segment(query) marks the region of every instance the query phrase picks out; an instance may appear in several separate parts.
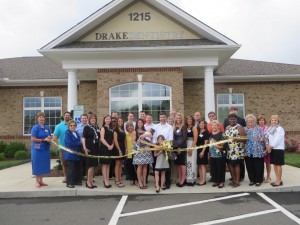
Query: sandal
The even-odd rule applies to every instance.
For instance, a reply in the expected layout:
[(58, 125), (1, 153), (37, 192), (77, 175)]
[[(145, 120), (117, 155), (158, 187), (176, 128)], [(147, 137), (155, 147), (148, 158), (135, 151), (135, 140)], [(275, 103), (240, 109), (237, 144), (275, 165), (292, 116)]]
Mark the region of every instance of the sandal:
[(115, 185), (118, 187), (124, 187), (124, 184), (120, 181), (115, 181)]
[(237, 183), (233, 183), (232, 186), (232, 188), (235, 188), (240, 186), (241, 185)]
[(279, 184), (277, 184), (274, 182), (273, 182), (270, 184), (274, 187), (282, 186), (283, 184), (282, 180)]
[(224, 182), (223, 184), (220, 184), (219, 183), (218, 188), (222, 189), (220, 188), (224, 188)]

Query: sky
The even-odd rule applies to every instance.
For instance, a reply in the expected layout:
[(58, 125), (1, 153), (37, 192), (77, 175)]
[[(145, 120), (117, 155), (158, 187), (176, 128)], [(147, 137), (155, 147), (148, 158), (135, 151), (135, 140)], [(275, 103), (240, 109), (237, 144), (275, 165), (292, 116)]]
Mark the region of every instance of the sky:
[[(242, 46), (231, 58), (235, 58), (293, 64), (300, 64), (300, 0), (205, 0), (168, 0), (196, 18)], [(41, 55), (36, 51), (84, 19), (109, 2), (111, 0), (9, 0), (0, 0), (0, 58), (6, 58), (30, 56), (39, 56)]]

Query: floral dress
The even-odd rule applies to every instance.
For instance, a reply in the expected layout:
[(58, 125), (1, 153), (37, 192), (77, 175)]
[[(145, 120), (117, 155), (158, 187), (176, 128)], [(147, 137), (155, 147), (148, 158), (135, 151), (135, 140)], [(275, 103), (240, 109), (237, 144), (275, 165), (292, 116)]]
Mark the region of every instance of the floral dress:
[[(227, 159), (230, 160), (234, 161), (235, 160), (243, 160), (244, 158), (244, 143), (240, 142), (235, 142), (231, 140), (231, 141), (228, 142), (229, 149), (227, 152)], [(234, 125), (236, 126), (230, 126), (230, 125), (226, 127), (225, 134), (226, 136), (231, 138), (234, 137), (239, 137), (240, 135), (238, 129), (238, 124)]]
[(265, 147), (264, 142), (261, 141), (261, 138), (264, 137), (264, 134), (262, 130), (257, 126), (256, 126), (252, 129), (247, 128), (249, 127), (245, 127), (245, 130), (247, 134), (248, 138), (248, 140), (245, 145), (245, 156), (247, 157), (260, 158), (264, 157), (265, 153), (264, 151)]

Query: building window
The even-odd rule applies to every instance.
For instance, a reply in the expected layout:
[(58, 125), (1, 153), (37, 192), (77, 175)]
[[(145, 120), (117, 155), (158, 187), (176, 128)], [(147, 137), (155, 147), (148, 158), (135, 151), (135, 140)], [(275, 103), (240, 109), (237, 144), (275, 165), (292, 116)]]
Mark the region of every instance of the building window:
[(153, 83), (148, 83), (142, 82), (140, 83), (136, 83), (124, 84), (120, 85), (110, 88), (110, 112), (117, 111), (124, 119), (126, 122), (128, 112), (134, 113), (136, 119), (137, 117), (138, 119), (139, 111), (145, 111), (146, 114), (152, 114), (154, 123), (159, 121), (159, 113), (162, 112), (169, 113), (171, 106), (171, 87), (164, 85)]
[(221, 123), (222, 122), (228, 117), (229, 112), (229, 108), (232, 106), (236, 106), (238, 109), (238, 116), (245, 118), (244, 117), (245, 110), (244, 101), (244, 94), (217, 94), (217, 111), (218, 119)]
[(61, 97), (25, 97), (23, 100), (23, 131), (24, 135), (26, 135), (31, 134), (31, 130), (34, 125), (37, 124), (36, 116), (38, 112), (44, 112), (46, 115), (46, 119), (45, 123), (50, 126), (51, 132), (52, 134), (56, 125), (57, 124), (61, 122), (62, 106), (62, 101)]

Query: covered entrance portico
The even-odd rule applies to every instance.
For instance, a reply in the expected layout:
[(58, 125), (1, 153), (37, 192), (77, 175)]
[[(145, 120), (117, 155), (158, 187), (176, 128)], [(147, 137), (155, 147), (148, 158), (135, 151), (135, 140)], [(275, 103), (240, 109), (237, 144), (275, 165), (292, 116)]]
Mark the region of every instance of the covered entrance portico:
[[(65, 33), (39, 50), (41, 54), (62, 66), (68, 73), (68, 110), (72, 110), (78, 103), (78, 82), (91, 81), (97, 82), (97, 93), (96, 102), (98, 115), (102, 116), (110, 112), (109, 88), (121, 84), (140, 81), (136, 75), (143, 75), (142, 81), (169, 85), (172, 89), (170, 107), (177, 109), (177, 111), (184, 112), (184, 94), (183, 79), (204, 79), (204, 83), (205, 115), (210, 111), (215, 111), (215, 100), (213, 72), (230, 58), (240, 46), (231, 40), (202, 23), (168, 2), (164, 0), (147, 1), (119, 1), (112, 2)], [(134, 21), (133, 12), (145, 13), (145, 17)], [(122, 28), (122, 35), (119, 34)], [(201, 104), (196, 102), (193, 104)]]

